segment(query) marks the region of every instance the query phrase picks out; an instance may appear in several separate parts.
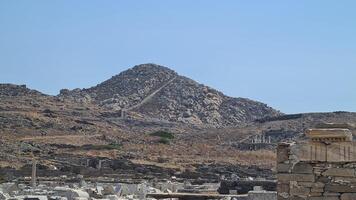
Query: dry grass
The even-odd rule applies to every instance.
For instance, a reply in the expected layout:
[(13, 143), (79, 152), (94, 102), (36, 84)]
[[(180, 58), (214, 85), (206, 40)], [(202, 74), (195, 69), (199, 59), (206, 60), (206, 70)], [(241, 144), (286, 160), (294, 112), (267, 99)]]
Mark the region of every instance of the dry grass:
[(135, 154), (141, 156), (137, 159), (160, 164), (161, 165), (159, 160), (165, 160), (165, 164), (180, 167), (185, 167), (190, 166), (193, 164), (203, 164), (216, 163), (225, 164), (254, 165), (264, 168), (273, 168), (275, 165), (276, 155), (274, 151), (265, 150), (253, 151), (239, 151), (235, 149), (217, 145), (197, 144), (191, 146), (187, 145), (161, 145), (163, 144), (147, 145), (136, 144), (134, 145), (124, 145), (123, 150), (127, 152), (135, 152)]
[(79, 146), (87, 144), (103, 144), (103, 140), (102, 142), (99, 137), (103, 136), (99, 134), (95, 134), (97, 135), (57, 135), (45, 136), (41, 136), (23, 137), (19, 139), (22, 141), (30, 141), (39, 143), (52, 144), (65, 144), (70, 145)]

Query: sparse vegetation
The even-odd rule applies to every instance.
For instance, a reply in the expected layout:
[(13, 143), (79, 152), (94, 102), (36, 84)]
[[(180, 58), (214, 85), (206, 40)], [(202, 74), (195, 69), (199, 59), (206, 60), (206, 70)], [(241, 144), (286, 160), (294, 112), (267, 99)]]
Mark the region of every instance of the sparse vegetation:
[(174, 134), (170, 132), (164, 131), (158, 131), (151, 133), (148, 135), (153, 136), (161, 138), (157, 141), (160, 143), (163, 144), (170, 144), (171, 140), (174, 139)]
[(148, 134), (152, 136), (157, 136), (161, 138), (161, 139), (165, 139), (163, 138), (170, 140), (170, 139), (174, 139), (174, 134), (166, 131), (158, 131)]
[(157, 142), (164, 144), (170, 144), (170, 140), (166, 138), (159, 138), (161, 139)]
[(122, 147), (121, 146), (120, 144), (112, 143), (113, 144), (99, 145), (95, 145), (89, 144), (81, 146), (80, 149), (85, 150), (118, 150)]

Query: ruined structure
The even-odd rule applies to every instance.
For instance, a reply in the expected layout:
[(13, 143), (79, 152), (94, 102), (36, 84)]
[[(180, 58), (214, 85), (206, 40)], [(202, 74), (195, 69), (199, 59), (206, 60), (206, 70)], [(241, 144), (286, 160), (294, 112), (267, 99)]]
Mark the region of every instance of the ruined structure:
[(278, 145), (277, 152), (277, 161), (278, 181), (277, 188), (279, 200), (301, 200), (305, 199), (316, 200), (347, 200), (356, 199), (356, 142), (352, 141), (352, 135), (350, 130), (346, 128), (326, 127), (324, 128), (312, 129), (307, 132), (308, 141), (301, 143), (282, 143)]

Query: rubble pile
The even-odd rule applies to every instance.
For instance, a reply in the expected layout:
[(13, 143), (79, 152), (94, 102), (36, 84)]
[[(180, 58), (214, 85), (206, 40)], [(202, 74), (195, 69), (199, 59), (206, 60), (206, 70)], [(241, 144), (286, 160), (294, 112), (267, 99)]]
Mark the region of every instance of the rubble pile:
[(63, 185), (63, 183), (50, 182), (39, 185), (35, 187), (31, 187), (25, 184), (8, 183), (0, 184), (0, 200), (10, 199), (25, 200), (27, 199), (46, 200), (50, 199), (55, 200), (81, 200), (98, 199), (121, 200), (126, 200), (143, 199), (147, 193), (157, 193), (161, 191), (150, 186), (146, 183), (136, 184), (129, 184), (119, 183), (115, 184), (95, 183), (85, 183), (85, 181), (81, 181), (81, 182), (68, 185)]
[(211, 199), (238, 200), (277, 200), (276, 191), (265, 191), (262, 187), (256, 186), (252, 190), (245, 194), (232, 193), (227, 195), (217, 194), (216, 189), (219, 184), (215, 183), (208, 183), (201, 185), (192, 185), (189, 183), (184, 183), (174, 182), (167, 180), (164, 182), (148, 182), (144, 181), (137, 184), (119, 183), (85, 182), (82, 175), (78, 175), (78, 182), (71, 183), (55, 182), (42, 182), (39, 185), (32, 187), (25, 184), (12, 182), (0, 184), (0, 200), (100, 200), (123, 200), (166, 199), (179, 199), (183, 200), (192, 199), (204, 200)]

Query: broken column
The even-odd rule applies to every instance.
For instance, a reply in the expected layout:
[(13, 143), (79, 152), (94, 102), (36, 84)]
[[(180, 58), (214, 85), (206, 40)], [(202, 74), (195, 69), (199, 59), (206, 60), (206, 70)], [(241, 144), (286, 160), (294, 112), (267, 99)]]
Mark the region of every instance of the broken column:
[(102, 167), (102, 160), (99, 160), (98, 165), (98, 167), (96, 168), (101, 169)]
[(35, 158), (33, 158), (32, 161), (32, 168), (31, 183), (31, 187), (36, 187), (36, 174), (37, 162)]

